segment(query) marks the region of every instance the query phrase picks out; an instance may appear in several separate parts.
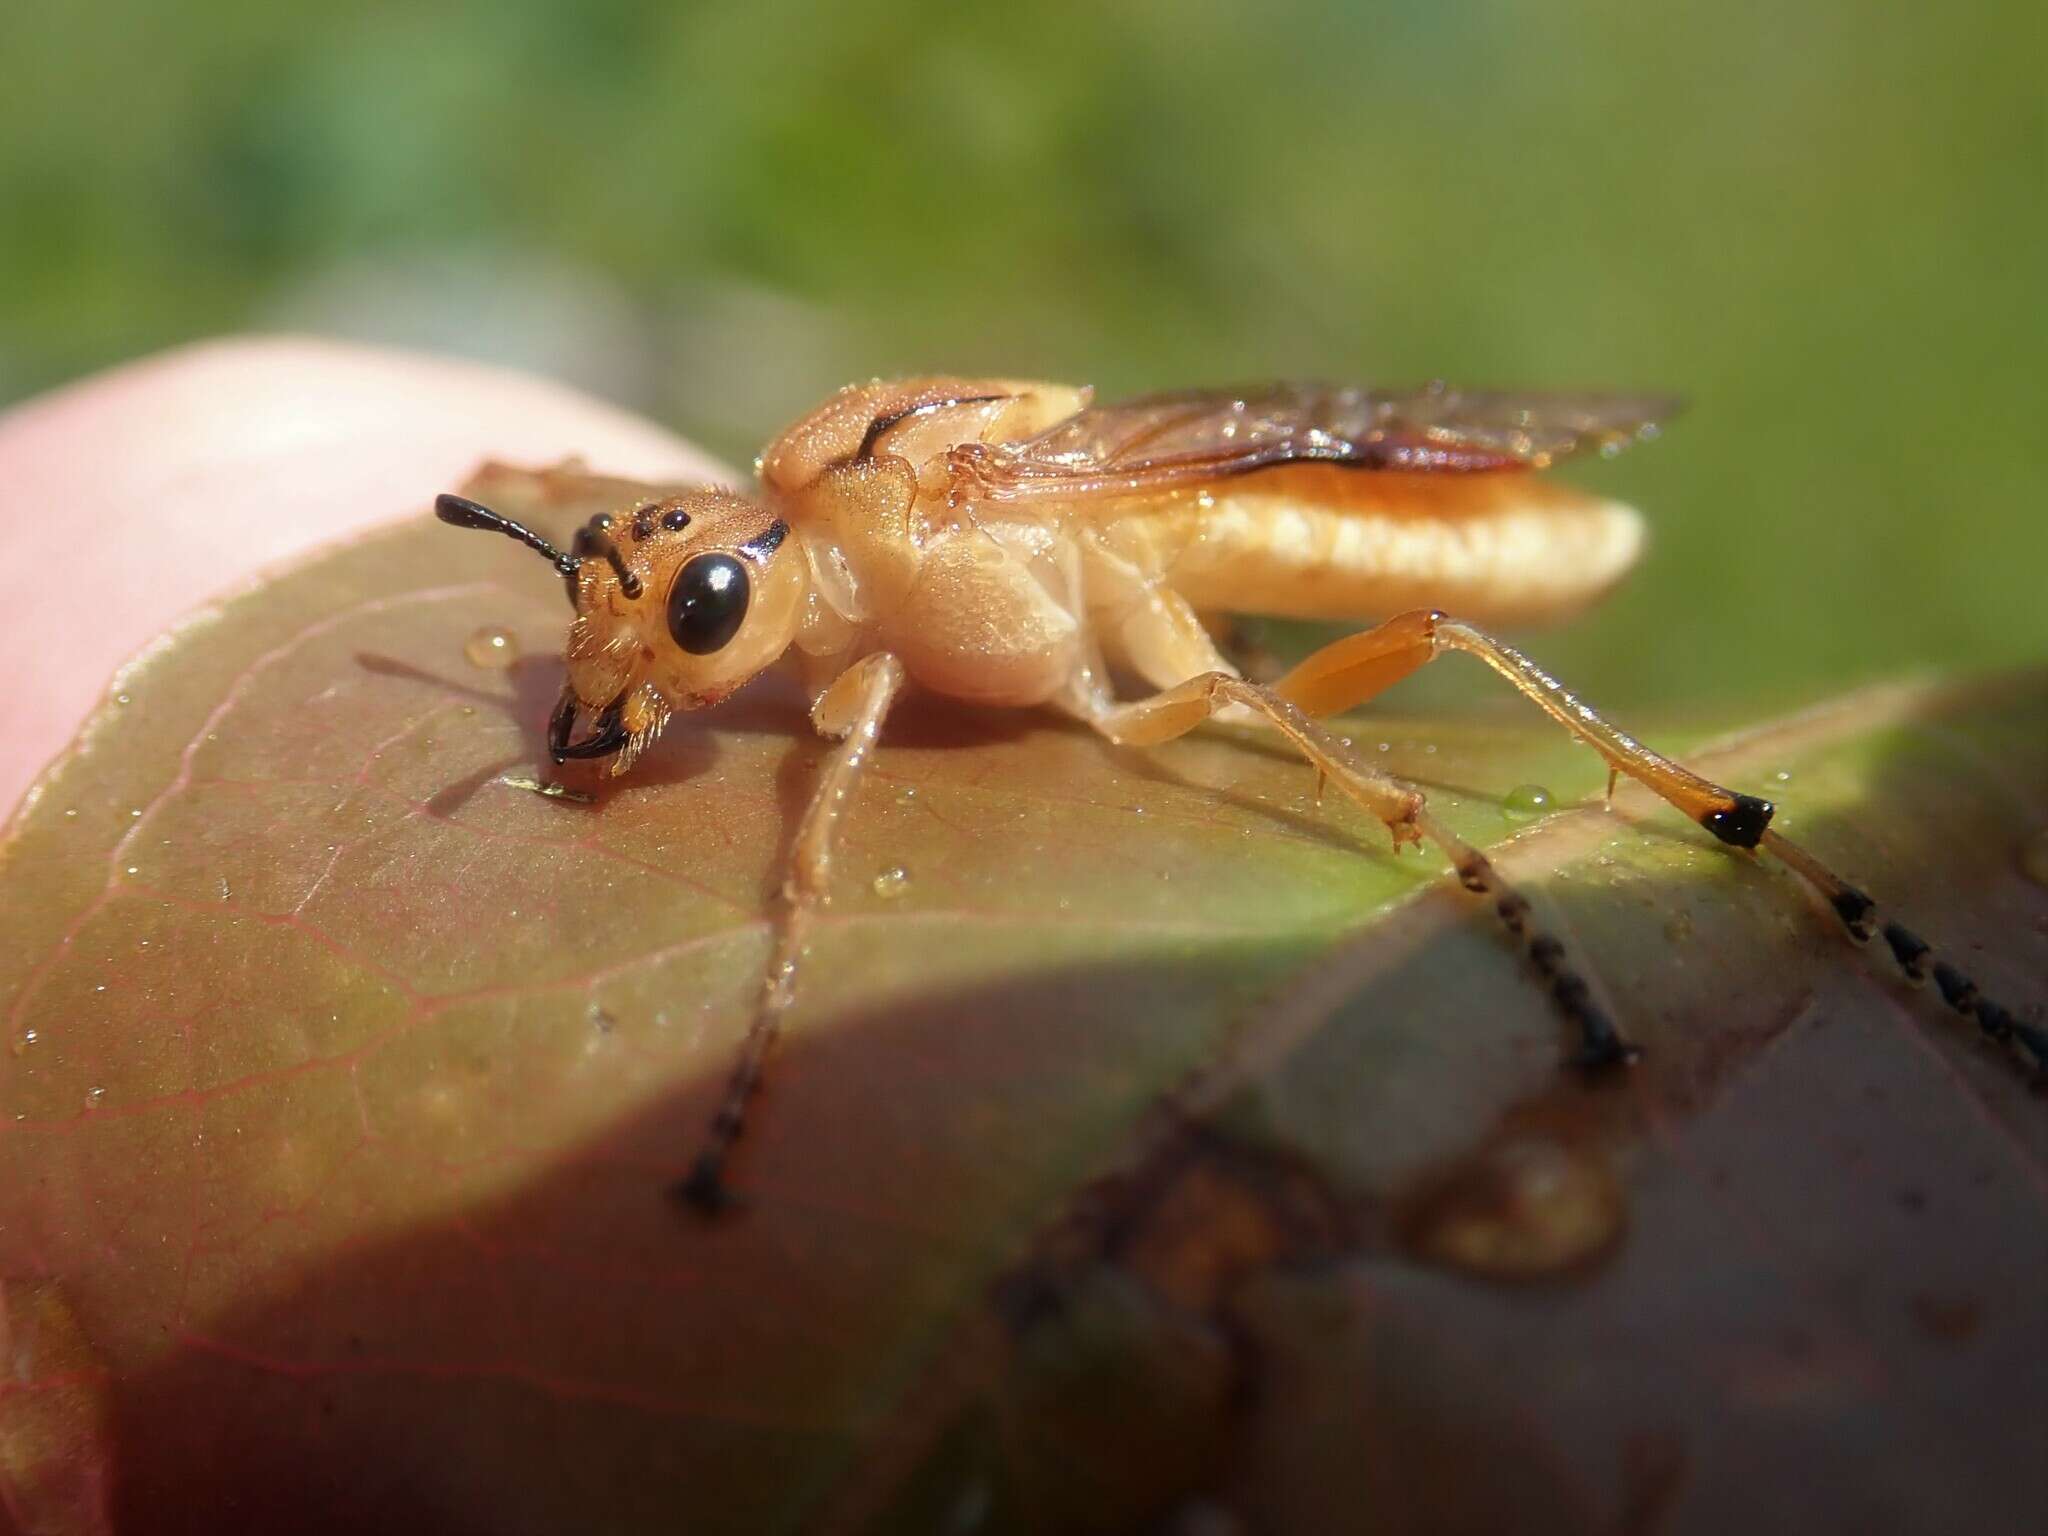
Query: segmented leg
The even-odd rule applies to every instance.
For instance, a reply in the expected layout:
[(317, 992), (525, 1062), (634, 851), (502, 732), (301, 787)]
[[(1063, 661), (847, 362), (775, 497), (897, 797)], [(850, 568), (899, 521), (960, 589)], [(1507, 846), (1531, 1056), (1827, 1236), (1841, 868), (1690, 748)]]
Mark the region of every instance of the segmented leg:
[[(1609, 793), (1616, 772), (1635, 778), (1730, 846), (1771, 851), (1829, 903), (1853, 938), (1864, 943), (1878, 930), (1876, 907), (1869, 897), (1832, 872), (1817, 857), (1768, 828), (1775, 808), (1769, 801), (1718, 786), (1648, 748), (1607, 722), (1590, 706), (1520, 652), (1472, 626), (1434, 610), (1417, 610), (1397, 616), (1372, 630), (1338, 640), (1309, 656), (1274, 686), (1274, 691), (1312, 715), (1336, 713), (1369, 699), (1449, 649), (1474, 654), (1604, 758), (1610, 768)], [(1946, 1002), (2037, 1071), (2048, 1070), (2048, 1032), (2017, 1020), (1950, 963), (1933, 958), (1931, 947), (1895, 921), (1883, 927), (1888, 949), (1907, 976), (1917, 982), (1931, 975)]]
[(1470, 891), (1492, 897), (1495, 913), (1541, 975), (1558, 1007), (1581, 1035), (1574, 1063), (1594, 1069), (1631, 1059), (1636, 1052), (1620, 1036), (1583, 977), (1570, 965), (1562, 942), (1533, 926), (1530, 903), (1504, 881), (1489, 859), (1431, 816), (1421, 793), (1377, 769), (1287, 698), (1226, 672), (1208, 672), (1148, 698), (1109, 708), (1091, 719), (1097, 729), (1121, 745), (1151, 745), (1183, 735), (1227, 707), (1238, 704), (1263, 716), (1326, 778), (1387, 826), (1396, 845), (1428, 839), (1449, 857), (1461, 883)]
[(1793, 843), (1772, 829), (1762, 834), (1761, 845), (1776, 855), (1828, 901), (1853, 940), (1862, 945), (1881, 930), (1887, 947), (1900, 969), (1917, 985), (1931, 977), (1944, 1002), (1956, 1012), (1975, 1021), (1986, 1036), (2012, 1054), (2021, 1066), (2039, 1074), (2048, 1071), (2048, 1031), (2017, 1019), (2008, 1009), (1982, 993), (1974, 981), (1936, 953), (1932, 946), (1902, 924), (1892, 920), (1881, 924), (1875, 901), (1858, 888), (1841, 879), (1803, 847)]
[(902, 665), (895, 656), (879, 652), (855, 664), (828, 688), (811, 711), (818, 733), (843, 743), (820, 779), (798, 828), (780, 898), (771, 954), (754, 1016), (703, 1146), (675, 1193), (702, 1211), (715, 1214), (733, 1202), (722, 1175), (733, 1146), (743, 1130), (746, 1108), (761, 1080), (764, 1064), (792, 1000), (809, 917), (827, 902), (834, 834), (905, 677)]

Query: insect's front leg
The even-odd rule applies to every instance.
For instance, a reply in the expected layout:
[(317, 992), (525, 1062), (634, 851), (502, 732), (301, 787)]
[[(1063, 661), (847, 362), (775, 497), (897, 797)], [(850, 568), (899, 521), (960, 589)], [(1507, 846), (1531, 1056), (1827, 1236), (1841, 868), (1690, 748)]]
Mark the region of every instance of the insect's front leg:
[(1388, 827), (1396, 845), (1427, 840), (1443, 850), (1466, 889), (1492, 897), (1495, 913), (1540, 974), (1558, 1007), (1578, 1030), (1582, 1041), (1573, 1062), (1594, 1069), (1630, 1060), (1636, 1052), (1622, 1038), (1582, 975), (1570, 964), (1561, 941), (1534, 926), (1530, 902), (1509, 886), (1485, 855), (1444, 826), (1428, 811), (1423, 793), (1372, 766), (1351, 747), (1278, 692), (1222, 671), (1204, 673), (1145, 699), (1111, 707), (1092, 716), (1091, 723), (1112, 740), (1125, 745), (1151, 745), (1178, 737), (1235, 705), (1264, 718), (1328, 780)]
[(820, 696), (811, 713), (818, 734), (841, 742), (814, 790), (798, 828), (778, 898), (772, 949), (753, 1018), (702, 1149), (675, 1193), (703, 1212), (712, 1215), (732, 1204), (732, 1196), (724, 1180), (725, 1165), (744, 1125), (745, 1113), (793, 996), (810, 916), (828, 900), (834, 835), (875, 746), (883, 723), (904, 682), (904, 667), (894, 655), (876, 652), (851, 666)]
[[(1867, 942), (1881, 927), (1873, 899), (1769, 826), (1775, 808), (1769, 801), (1719, 786), (1649, 748), (1609, 723), (1591, 706), (1523, 654), (1472, 625), (1435, 610), (1415, 610), (1315, 651), (1275, 685), (1273, 690), (1311, 715), (1333, 714), (1367, 700), (1448, 650), (1462, 651), (1481, 659), (1565, 728), (1600, 752), (1613, 772), (1633, 777), (1730, 846), (1771, 851), (1825, 899), (1857, 943)], [(1932, 975), (1943, 1000), (2037, 1072), (2048, 1068), (2048, 1032), (2018, 1020), (1910, 930), (1893, 921), (1881, 926), (1888, 947), (1901, 969), (1915, 982)]]

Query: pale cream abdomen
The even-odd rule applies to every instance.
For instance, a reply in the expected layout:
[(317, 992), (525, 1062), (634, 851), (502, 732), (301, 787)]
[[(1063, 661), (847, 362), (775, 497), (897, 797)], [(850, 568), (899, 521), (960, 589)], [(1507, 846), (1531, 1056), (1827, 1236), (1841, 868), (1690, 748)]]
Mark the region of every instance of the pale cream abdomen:
[(1418, 607), (1435, 607), (1483, 621), (1512, 622), (1564, 616), (1602, 594), (1636, 561), (1644, 541), (1641, 519), (1634, 509), (1525, 472), (1422, 476), (1308, 467), (1252, 476), (1146, 505), (1097, 525), (1106, 546), (1162, 580), (1200, 610), (1362, 621)]

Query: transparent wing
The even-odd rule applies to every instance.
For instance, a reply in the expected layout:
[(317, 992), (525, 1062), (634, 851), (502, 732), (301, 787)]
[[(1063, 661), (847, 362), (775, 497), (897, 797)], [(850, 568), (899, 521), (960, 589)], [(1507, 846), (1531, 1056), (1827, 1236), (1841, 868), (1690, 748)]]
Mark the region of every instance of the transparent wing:
[(1133, 495), (1295, 463), (1319, 462), (1359, 469), (1454, 473), (1544, 467), (1562, 457), (1587, 450), (1611, 453), (1654, 432), (1678, 407), (1666, 397), (1459, 391), (1440, 385), (1401, 390), (1282, 383), (1241, 390), (1201, 390), (1161, 394), (1085, 409), (1036, 437), (1014, 444), (967, 444), (954, 452), (953, 467), (978, 499), (997, 501)]

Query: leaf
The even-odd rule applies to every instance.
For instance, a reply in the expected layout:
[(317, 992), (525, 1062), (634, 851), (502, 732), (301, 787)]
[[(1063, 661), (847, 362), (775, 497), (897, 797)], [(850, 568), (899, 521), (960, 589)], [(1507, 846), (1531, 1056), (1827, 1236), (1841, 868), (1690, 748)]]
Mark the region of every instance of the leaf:
[[(1337, 803), (1318, 810), (1308, 769), (1225, 731), (1125, 754), (1049, 717), (907, 707), (848, 821), (833, 897), (735, 1175), (750, 1208), (707, 1226), (663, 1198), (710, 1114), (757, 984), (783, 842), (821, 754), (793, 694), (771, 683), (672, 733), (629, 779), (565, 778), (583, 799), (533, 792), (565, 615), (556, 582), (525, 551), (419, 522), (328, 554), (193, 621), (142, 659), (13, 827), (0, 869), (8, 1030), (0, 1134), (0, 1315), (14, 1370), (0, 1394), (0, 1485), (24, 1528), (605, 1529), (1116, 1528), (1205, 1513), (1260, 1529), (1600, 1526), (1714, 1530), (1755, 1523), (2022, 1526), (2048, 1400), (2033, 1365), (2048, 1342), (2048, 1111), (1963, 1022), (1851, 948), (1783, 870), (1729, 854), (1628, 791), (1602, 811), (1598, 763), (1517, 704), (1445, 720), (1360, 716), (1358, 738), (1529, 889), (1649, 1055), (1625, 1081), (1591, 1086), (1559, 1071), (1563, 1028), (1480, 904)], [(2048, 677), (1873, 690), (1703, 752), (1703, 767), (1785, 801), (1780, 824), (1889, 899), (2026, 1019), (2048, 1002), (2048, 895), (2024, 871), (2048, 772)], [(574, 475), (492, 472), (476, 493), (557, 532), (627, 489)], [(1513, 837), (1499, 796), (1530, 780), (1574, 806)]]

